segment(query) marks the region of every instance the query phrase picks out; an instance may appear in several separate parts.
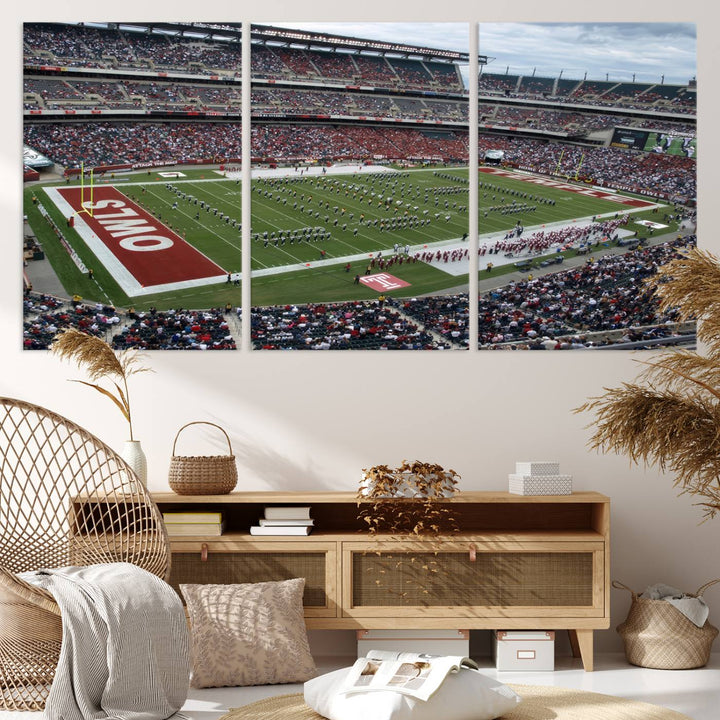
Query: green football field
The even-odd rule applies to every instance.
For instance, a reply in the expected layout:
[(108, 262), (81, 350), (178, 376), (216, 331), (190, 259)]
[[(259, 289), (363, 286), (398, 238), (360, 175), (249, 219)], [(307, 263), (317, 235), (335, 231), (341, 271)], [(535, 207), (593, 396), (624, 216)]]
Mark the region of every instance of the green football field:
[[(355, 275), (364, 275), (372, 255), (390, 256), (409, 247), (411, 254), (456, 243), (468, 232), (468, 172), (462, 167), (375, 173), (371, 167), (345, 174), (264, 177), (253, 181), (251, 231), (252, 303), (259, 305), (373, 298), (378, 293), (354, 281)], [(98, 180), (115, 187), (231, 274), (240, 272), (241, 266), (241, 181), (224, 178), (211, 169), (182, 170), (182, 177), (165, 178), (154, 172)], [(240, 304), (241, 286), (225, 282), (135, 298), (127, 297), (108, 270), (102, 266), (75, 231), (62, 227), (67, 240), (87, 266), (94, 268), (94, 278), (88, 279), (75, 266), (33, 201), (34, 196), (60, 227), (66, 220), (39, 185), (25, 189), (25, 214), (69, 295), (111, 303), (118, 307), (203, 308)], [(528, 227), (624, 211), (619, 203), (507, 177), (480, 173), (479, 233), (504, 233), (519, 223)], [(421, 261), (392, 267), (391, 273), (411, 285), (393, 294), (414, 296), (465, 286), (468, 278), (454, 276)]]

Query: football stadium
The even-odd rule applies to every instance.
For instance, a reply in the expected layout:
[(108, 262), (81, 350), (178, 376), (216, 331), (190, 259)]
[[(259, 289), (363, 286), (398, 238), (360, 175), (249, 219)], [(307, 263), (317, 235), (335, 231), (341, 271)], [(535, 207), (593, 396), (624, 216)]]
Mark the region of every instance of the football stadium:
[[(468, 349), (471, 312), (478, 312), (478, 347), (485, 349), (619, 349), (695, 343), (694, 330), (659, 314), (641, 282), (696, 239), (696, 86), (693, 78), (683, 85), (497, 73), (490, 57), (478, 57), (478, 158), (470, 158), (469, 56), (467, 52), (253, 24), (251, 36), (251, 187), (242, 183), (241, 27), (233, 24), (181, 23), (31, 23), (24, 25), (24, 348), (45, 349), (61, 329), (71, 326), (107, 338), (117, 349), (236, 349), (239, 344), (242, 317), (250, 323), (253, 349)], [(477, 172), (477, 239), (471, 229), (471, 172)], [(241, 313), (242, 282), (251, 284), (252, 307)], [(479, 298), (469, 298), (469, 271), (478, 269)], [(241, 276), (242, 248), (249, 250), (251, 277)], [(251, 194), (251, 218), (241, 217), (243, 191)]]

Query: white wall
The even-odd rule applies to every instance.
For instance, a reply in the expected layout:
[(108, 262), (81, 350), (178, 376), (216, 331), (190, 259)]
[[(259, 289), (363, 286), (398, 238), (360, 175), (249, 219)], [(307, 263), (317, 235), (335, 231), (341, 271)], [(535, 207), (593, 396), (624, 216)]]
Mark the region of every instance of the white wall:
[[(362, 467), (417, 458), (450, 466), (462, 475), (461, 490), (502, 490), (516, 459), (557, 458), (563, 470), (573, 474), (576, 490), (598, 490), (612, 497), (612, 576), (639, 590), (651, 582), (664, 581), (691, 591), (719, 574), (720, 519), (700, 526), (701, 514), (688, 496), (678, 498), (670, 477), (630, 466), (626, 458), (599, 455), (586, 450), (589, 417), (571, 412), (588, 397), (636, 376), (638, 367), (625, 352), (533, 353), (336, 353), (332, 354), (252, 353), (167, 353), (152, 353), (148, 359), (156, 373), (134, 377), (132, 388), (136, 431), (148, 456), (151, 489), (165, 489), (173, 436), (184, 422), (207, 419), (228, 429), (239, 464), (239, 489), (354, 490)], [(253, 17), (242, 17), (240, 3), (216, 2), (210, 18), (191, 3), (149, 5), (132, 0), (119, 8), (83, 2), (61, 5), (39, 2), (26, 9), (31, 15), (4, 8), (1, 50), (5, 67), (13, 68), (4, 85), (6, 97), (20, 99), (20, 23), (27, 20), (130, 19), (179, 19), (181, 11), (190, 20), (387, 20), (652, 20), (698, 21), (701, 76), (699, 80), (703, 118), (717, 112), (712, 62), (717, 50), (713, 11), (700, 2), (604, 3), (595, 16), (570, 15), (564, 3), (554, 0), (542, 3), (543, 17), (530, 0), (491, 8), (466, 0), (419, 5), (414, 0), (398, 0), (392, 5), (373, 0), (354, 6), (330, 2), (307, 3), (299, 13), (299, 5), (267, 0)], [(123, 421), (110, 403), (89, 389), (65, 381), (81, 374), (49, 354), (21, 352), (20, 213), (20, 110), (11, 118), (1, 118), (7, 140), (0, 145), (0, 215), (7, 219), (0, 266), (0, 393), (39, 402), (69, 416), (118, 449), (126, 438)], [(701, 208), (712, 208), (718, 148), (700, 132)], [(720, 246), (707, 210), (700, 220), (701, 245), (715, 250)], [(612, 591), (612, 628), (624, 619), (629, 603), (628, 593)], [(210, 430), (198, 430), (203, 453), (212, 454), (223, 446)], [(599, 649), (620, 649), (613, 629), (595, 634)], [(707, 594), (717, 622), (720, 617), (720, 593), (715, 588)], [(187, 452), (199, 451), (188, 436)]]

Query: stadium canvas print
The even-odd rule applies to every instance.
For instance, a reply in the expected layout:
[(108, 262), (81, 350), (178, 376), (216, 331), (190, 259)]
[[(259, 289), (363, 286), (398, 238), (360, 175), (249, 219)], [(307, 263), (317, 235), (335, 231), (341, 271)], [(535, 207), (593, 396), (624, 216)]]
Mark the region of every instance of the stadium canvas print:
[(252, 51), (253, 84), (252, 277), (252, 342), (255, 349), (343, 349), (388, 350), (466, 349), (468, 344), (468, 209), (469, 201), (467, 80), (469, 36), (467, 24), (331, 23), (284, 27), (271, 23), (254, 28)]
[[(482, 349), (635, 349), (695, 343), (695, 324), (683, 326), (658, 313), (655, 299), (643, 288), (643, 280), (655, 274), (657, 268), (696, 243), (696, 26), (679, 23), (570, 23), (480, 24), (479, 31), (479, 257), (478, 347)], [(622, 52), (608, 53), (607, 48), (622, 46)]]
[(162, 23), (33, 23), (24, 25), (24, 214), (24, 348), (45, 349), (58, 332), (69, 325), (106, 338), (116, 349), (236, 349), (240, 333), (238, 309), (241, 303), (241, 184), (227, 172), (241, 162), (241, 31), (240, 26)]
[[(469, 25), (461, 23), (277, 23), (252, 24), (249, 57), (242, 57), (242, 26), (230, 23), (28, 23), (23, 27), (24, 253), (24, 348), (45, 350), (61, 329), (74, 326), (107, 339), (116, 348), (207, 350), (292, 350), (475, 350), (631, 349), (693, 344), (695, 331), (660, 315), (642, 283), (664, 262), (696, 242), (696, 27), (689, 23), (479, 23), (478, 59), (469, 53)], [(248, 183), (243, 183), (242, 120), (251, 128)], [(243, 118), (241, 79), (243, 63), (250, 63), (249, 113)], [(250, 217), (241, 217), (242, 198), (250, 199)], [(250, 325), (243, 342), (242, 318)]]

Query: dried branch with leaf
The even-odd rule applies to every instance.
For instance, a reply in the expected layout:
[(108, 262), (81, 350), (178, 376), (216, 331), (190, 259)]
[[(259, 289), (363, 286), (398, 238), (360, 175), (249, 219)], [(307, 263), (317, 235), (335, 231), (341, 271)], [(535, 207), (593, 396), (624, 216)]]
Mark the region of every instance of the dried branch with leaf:
[(659, 312), (674, 310), (679, 321), (698, 320), (697, 338), (705, 346), (703, 355), (688, 350), (668, 350), (648, 360), (637, 361), (646, 366), (634, 383), (623, 383), (621, 388), (607, 389), (603, 396), (593, 398), (575, 410), (595, 412), (594, 432), (589, 442), (591, 448), (628, 455), (632, 461), (675, 473), (675, 484), (685, 493), (699, 497), (707, 519), (712, 518), (720, 511), (720, 264), (717, 258), (706, 251), (694, 249), (663, 266), (647, 283), (659, 299)]
[[(447, 501), (457, 492), (458, 473), (436, 464), (405, 460), (397, 469), (381, 464), (364, 470), (364, 478), (357, 493), (358, 517), (365, 525), (370, 536), (376, 540), (390, 539), (403, 541), (398, 553), (368, 549), (367, 571), (375, 575), (375, 586), (394, 598), (398, 604), (428, 605), (435, 585), (447, 588), (452, 581), (438, 555), (443, 536), (460, 531), (453, 503)], [(435, 542), (428, 542), (427, 537), (435, 538)]]
[(386, 465), (378, 465), (364, 470), (364, 479), (357, 495), (360, 519), (367, 524), (367, 530), (372, 534), (383, 533), (410, 536), (425, 534), (438, 535), (458, 529), (451, 504), (439, 501), (453, 495), (456, 491), (458, 474), (453, 470), (446, 470), (438, 464), (404, 461), (399, 467), (393, 469)]
[[(150, 368), (140, 367), (140, 358), (136, 350), (127, 350), (116, 354), (109, 344), (97, 337), (89, 335), (78, 330), (71, 328), (64, 330), (57, 337), (49, 349), (62, 358), (72, 361), (87, 372), (90, 382), (79, 380), (74, 381), (92, 388), (110, 399), (120, 410), (129, 425), (130, 440), (134, 440), (128, 383), (128, 378), (137, 373), (150, 371)], [(107, 380), (115, 389), (108, 389), (97, 383)]]

